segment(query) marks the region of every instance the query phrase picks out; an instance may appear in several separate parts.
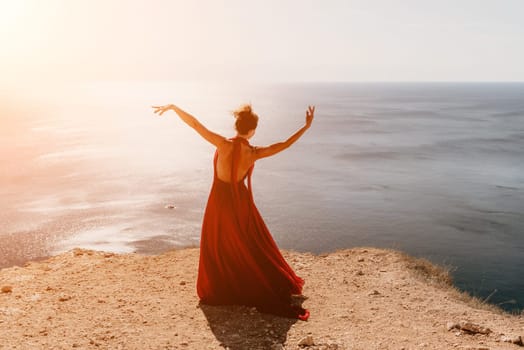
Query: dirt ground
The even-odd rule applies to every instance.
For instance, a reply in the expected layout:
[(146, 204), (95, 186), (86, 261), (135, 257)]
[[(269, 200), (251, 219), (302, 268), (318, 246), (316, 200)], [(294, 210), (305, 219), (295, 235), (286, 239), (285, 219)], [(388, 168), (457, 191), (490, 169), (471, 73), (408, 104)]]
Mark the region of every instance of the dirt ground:
[(297, 274), (306, 280), (303, 293), (309, 298), (302, 304), (312, 312), (309, 321), (288, 319), (261, 313), (250, 307), (200, 305), (196, 293), (196, 280), (199, 249), (173, 250), (160, 255), (116, 254), (76, 249), (46, 260), (0, 270), (0, 349), (308, 349), (471, 349), (520, 349), (519, 336), (524, 336), (524, 315), (509, 315), (469, 299), (447, 284), (446, 272), (422, 260), (411, 258), (399, 252), (372, 248), (355, 248), (322, 255), (284, 251), (284, 255)]

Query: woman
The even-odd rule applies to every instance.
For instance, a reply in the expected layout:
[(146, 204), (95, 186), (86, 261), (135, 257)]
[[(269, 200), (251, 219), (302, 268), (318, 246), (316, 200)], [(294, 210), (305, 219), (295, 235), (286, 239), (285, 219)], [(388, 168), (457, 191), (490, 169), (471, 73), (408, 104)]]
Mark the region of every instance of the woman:
[(216, 148), (214, 160), (214, 179), (204, 216), (200, 245), (200, 255), (197, 285), (197, 293), (203, 304), (220, 305), (232, 304), (254, 306), (260, 311), (305, 320), (309, 317), (309, 311), (301, 307), (301, 302), (306, 298), (302, 296), (303, 280), (295, 274), (280, 252), (254, 203), (251, 186), (251, 176), (255, 162), (259, 159), (272, 156), (284, 150), (296, 142), (311, 125), (314, 116), (315, 106), (308, 106), (305, 125), (286, 140), (266, 147), (255, 147), (250, 145), (248, 141), (255, 133), (258, 121), (258, 117), (249, 105), (242, 106), (234, 112), (237, 135), (230, 140), (207, 129), (196, 118), (174, 105), (170, 104), (163, 106), (153, 106), (154, 112), (160, 115), (172, 109), (185, 122)]

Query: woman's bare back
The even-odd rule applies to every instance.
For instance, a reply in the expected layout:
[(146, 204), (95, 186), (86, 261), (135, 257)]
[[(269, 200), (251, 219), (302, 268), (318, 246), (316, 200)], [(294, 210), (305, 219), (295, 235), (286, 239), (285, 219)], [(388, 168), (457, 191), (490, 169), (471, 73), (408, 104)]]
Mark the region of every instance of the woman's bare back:
[[(221, 181), (229, 183), (231, 182), (232, 163), (233, 147), (233, 141), (227, 139), (227, 142), (222, 143), (217, 149), (218, 153), (217, 166), (217, 176)], [(241, 142), (239, 143), (240, 149), (240, 155), (238, 165), (237, 175), (235, 181), (238, 182), (242, 180), (251, 166), (253, 165), (256, 159), (254, 147)]]

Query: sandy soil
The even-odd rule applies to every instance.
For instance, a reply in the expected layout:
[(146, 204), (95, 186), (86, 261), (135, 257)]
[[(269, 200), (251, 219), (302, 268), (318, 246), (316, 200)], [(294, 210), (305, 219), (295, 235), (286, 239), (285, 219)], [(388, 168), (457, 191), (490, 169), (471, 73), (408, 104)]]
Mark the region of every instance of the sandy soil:
[[(521, 349), (520, 345), (508, 341), (518, 342), (518, 336), (524, 336), (524, 316), (510, 315), (476, 304), (445, 283), (447, 278), (445, 273), (424, 261), (411, 258), (399, 252), (369, 248), (356, 248), (318, 256), (306, 253), (282, 252), (300, 277), (306, 280), (304, 294), (309, 297), (303, 305), (311, 311), (311, 317), (307, 322), (262, 314), (251, 308), (238, 306), (213, 307), (199, 304), (195, 289), (199, 249), (173, 250), (157, 256), (130, 254), (120, 255), (76, 249), (44, 261), (27, 263), (25, 267), (13, 267), (0, 270), (0, 349), (297, 349)], [(488, 334), (477, 333), (482, 327), (490, 329)], [(462, 321), (458, 328), (447, 329)], [(466, 320), (474, 325), (464, 325)]]

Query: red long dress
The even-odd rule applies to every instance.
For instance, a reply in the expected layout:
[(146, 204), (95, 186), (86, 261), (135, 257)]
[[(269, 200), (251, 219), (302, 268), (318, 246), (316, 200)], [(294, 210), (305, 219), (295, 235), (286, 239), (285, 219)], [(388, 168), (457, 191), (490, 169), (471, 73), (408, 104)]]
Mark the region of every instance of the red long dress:
[[(217, 165), (218, 151), (214, 155), (214, 179), (207, 203), (203, 221), (200, 245), (200, 253), (197, 284), (197, 293), (202, 303), (213, 305), (226, 305), (231, 304), (253, 306), (262, 312), (306, 320), (309, 316), (309, 311), (299, 306), (291, 304), (291, 294), (301, 294), (304, 280), (297, 276), (281, 254), (253, 201), (251, 182), (252, 166), (241, 181), (236, 182), (241, 143), (249, 144), (245, 138), (232, 138), (233, 144), (231, 182), (224, 182), (217, 177)], [(246, 176), (248, 181), (247, 188), (245, 182)]]

